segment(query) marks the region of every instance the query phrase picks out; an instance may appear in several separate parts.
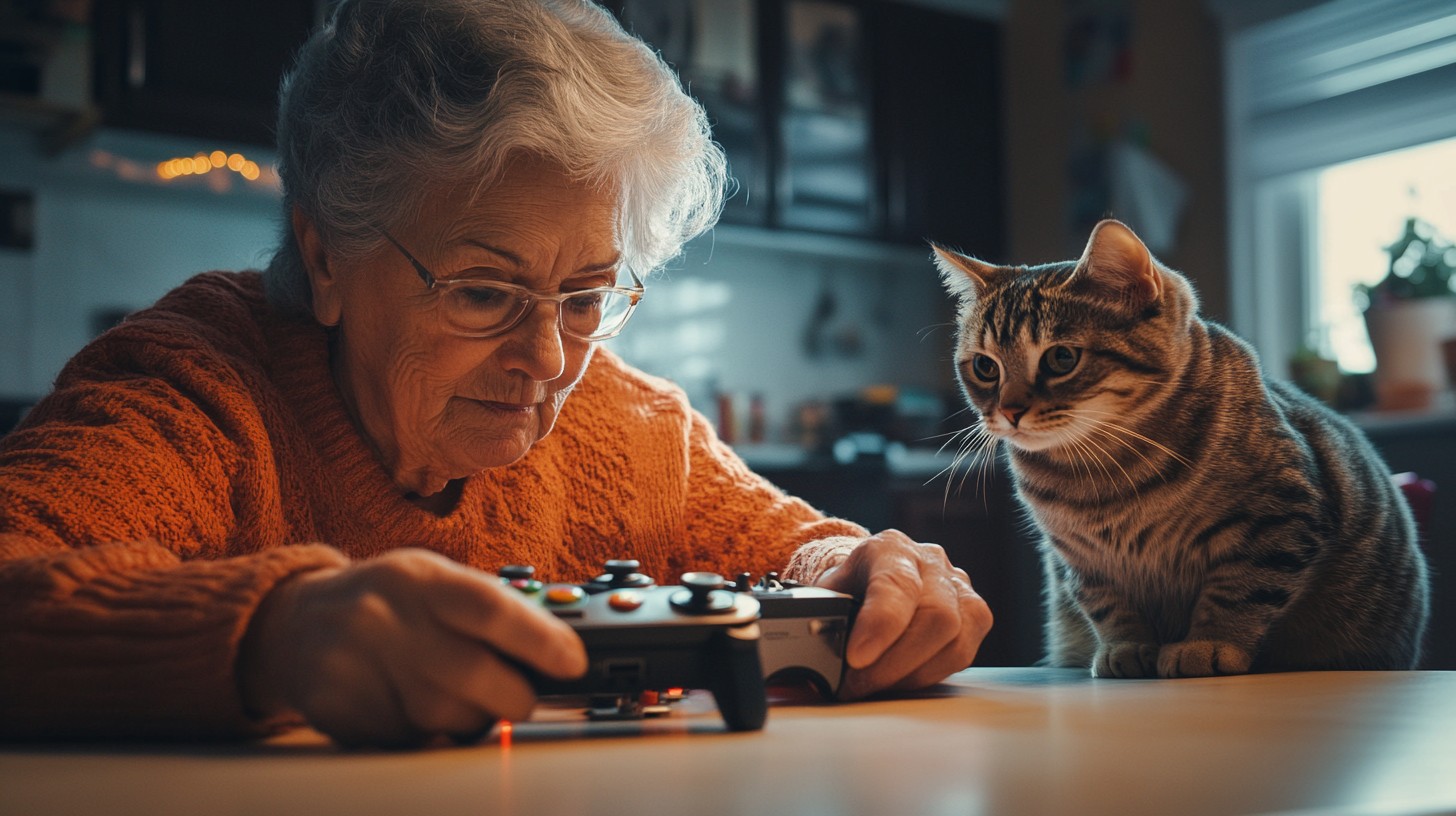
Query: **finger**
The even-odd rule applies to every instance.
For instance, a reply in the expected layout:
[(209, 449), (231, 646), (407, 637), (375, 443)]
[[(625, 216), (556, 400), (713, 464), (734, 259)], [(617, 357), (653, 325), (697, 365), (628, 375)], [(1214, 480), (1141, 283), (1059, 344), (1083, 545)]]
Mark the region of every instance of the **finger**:
[(868, 689), (881, 689), (891, 687), (912, 674), (934, 658), (944, 649), (958, 639), (962, 623), (954, 599), (954, 589), (947, 587), (950, 598), (937, 597), (929, 598), (917, 609), (902, 635), (875, 661), (859, 668), (857, 683)]
[(466, 636), (482, 641), (511, 658), (553, 677), (568, 678), (580, 676), (587, 668), (585, 648), (572, 628), (488, 574), (446, 560), (426, 597), (431, 613), (444, 625)]
[(848, 673), (839, 693), (840, 699), (855, 699), (881, 690), (922, 688), (938, 682), (972, 664), (979, 647), (992, 624), (992, 618), (989, 608), (981, 597), (967, 584), (956, 580), (955, 585), (958, 598), (958, 624), (955, 628), (955, 635), (936, 652), (926, 659), (906, 658), (913, 664), (909, 672), (897, 678), (898, 671), (880, 671), (881, 666), (899, 665), (900, 656), (891, 652), (879, 663), (865, 670)]
[(877, 560), (865, 586), (862, 602), (857, 614), (846, 651), (846, 660), (852, 668), (863, 668), (881, 660), (883, 656), (909, 628), (919, 606), (922, 589), (922, 578), (916, 564), (902, 555)]
[(360, 665), (351, 675), (347, 686), (332, 688), (311, 696), (301, 712), (312, 728), (328, 736), (342, 746), (351, 748), (374, 746), (404, 746), (416, 744), (424, 739), (411, 725), (384, 675), (373, 667)]
[[(418, 689), (421, 699), (417, 702), (411, 697), (406, 697), (411, 712), (412, 719), (421, 725), (428, 721), (436, 732), (443, 733), (470, 730), (486, 719), (524, 720), (528, 718), (537, 701), (534, 689), (516, 665), (501, 657), (479, 642), (457, 637), (447, 633), (443, 642), (435, 646), (426, 657), (408, 663), (409, 668), (401, 671), (399, 682), (413, 693)], [(469, 716), (462, 716), (457, 708), (468, 710)], [(434, 718), (455, 718), (447, 723)], [(474, 719), (476, 724), (455, 721)]]

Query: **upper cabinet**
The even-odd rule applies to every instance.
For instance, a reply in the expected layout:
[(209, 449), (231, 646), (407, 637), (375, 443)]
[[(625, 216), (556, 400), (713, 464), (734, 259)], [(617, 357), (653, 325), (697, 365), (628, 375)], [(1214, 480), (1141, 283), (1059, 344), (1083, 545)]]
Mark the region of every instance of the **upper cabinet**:
[(105, 125), (236, 142), (272, 146), (279, 84), (296, 51), (323, 17), (322, 0), (253, 0), (247, 4), (214, 0), (95, 0), (92, 15), (94, 95)]
[(990, 260), (1003, 260), (1006, 243), (1000, 25), (994, 22), (932, 11), (921, 7), (880, 2), (870, 6), (872, 22), (878, 195), (883, 203), (882, 235), (891, 240), (921, 242), (933, 240)]
[[(707, 110), (738, 187), (724, 208), (724, 223), (919, 245), (933, 239), (994, 260), (1004, 251), (1000, 24), (991, 19), (890, 0), (606, 0), (605, 5), (661, 53)], [(272, 146), (278, 84), (299, 46), (322, 19), (331, 0), (255, 0), (247, 5), (213, 0), (93, 0), (91, 33), (94, 69), (93, 96), (105, 125)]]
[(983, 257), (1000, 258), (1004, 245), (1000, 56), (1000, 24), (990, 20), (899, 2), (846, 0), (614, 0), (608, 4), (628, 28), (656, 47), (708, 112), (716, 137), (725, 149), (738, 188), (723, 212), (726, 223), (922, 244), (928, 239), (951, 244)]

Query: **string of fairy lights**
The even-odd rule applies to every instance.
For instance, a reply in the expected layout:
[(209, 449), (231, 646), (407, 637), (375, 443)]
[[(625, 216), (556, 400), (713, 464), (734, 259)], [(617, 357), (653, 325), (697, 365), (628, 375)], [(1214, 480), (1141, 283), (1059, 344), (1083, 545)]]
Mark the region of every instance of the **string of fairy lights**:
[(238, 174), (248, 181), (255, 181), (261, 176), (261, 170), (258, 164), (239, 153), (227, 153), (221, 150), (215, 150), (210, 153), (200, 152), (191, 157), (179, 157), (160, 162), (156, 165), (156, 173), (161, 179), (169, 181), (180, 177), (194, 175), (204, 175), (214, 171), (230, 171)]

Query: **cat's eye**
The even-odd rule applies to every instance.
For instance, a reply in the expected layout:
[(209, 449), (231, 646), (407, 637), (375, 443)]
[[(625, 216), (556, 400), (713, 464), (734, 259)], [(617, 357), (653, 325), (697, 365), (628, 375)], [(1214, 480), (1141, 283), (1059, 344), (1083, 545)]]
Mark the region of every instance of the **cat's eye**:
[(999, 366), (993, 359), (985, 355), (978, 354), (973, 356), (971, 363), (971, 368), (974, 375), (979, 379), (985, 381), (993, 381), (997, 379), (999, 374)]
[(1063, 345), (1058, 345), (1050, 348), (1044, 353), (1041, 359), (1041, 367), (1044, 372), (1053, 376), (1060, 376), (1070, 373), (1076, 366), (1080, 359), (1081, 350), (1077, 348)]

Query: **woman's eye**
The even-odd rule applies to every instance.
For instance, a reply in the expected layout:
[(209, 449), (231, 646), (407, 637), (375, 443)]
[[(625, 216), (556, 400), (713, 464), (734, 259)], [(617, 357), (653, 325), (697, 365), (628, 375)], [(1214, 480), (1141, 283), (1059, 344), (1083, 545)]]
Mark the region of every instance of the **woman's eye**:
[(976, 354), (972, 359), (971, 366), (973, 374), (979, 379), (985, 381), (993, 381), (997, 379), (999, 375), (999, 366), (993, 359), (985, 355)]
[(1043, 354), (1041, 361), (1041, 367), (1045, 373), (1055, 376), (1060, 376), (1070, 373), (1077, 365), (1080, 359), (1081, 349), (1063, 345), (1058, 345), (1050, 348)]
[(482, 286), (468, 286), (457, 289), (459, 296), (471, 306), (484, 307), (500, 305), (508, 301), (509, 297), (506, 293), (498, 289)]
[(571, 296), (566, 302), (569, 307), (579, 312), (588, 312), (593, 313), (601, 311), (602, 305), (606, 294), (599, 292), (582, 292)]

